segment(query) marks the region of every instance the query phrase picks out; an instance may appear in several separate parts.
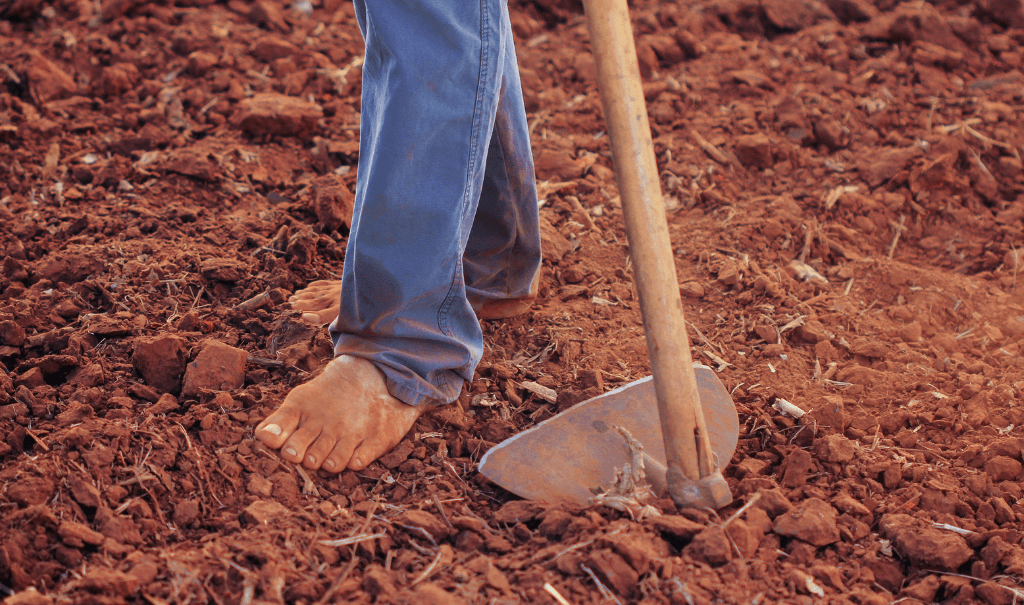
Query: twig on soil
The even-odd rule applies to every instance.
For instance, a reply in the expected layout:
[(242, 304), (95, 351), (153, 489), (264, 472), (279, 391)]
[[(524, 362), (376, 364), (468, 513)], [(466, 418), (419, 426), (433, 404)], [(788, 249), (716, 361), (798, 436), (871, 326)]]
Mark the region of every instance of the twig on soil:
[(11, 80), (16, 84), (21, 84), (21, 79), (17, 76), (16, 72), (6, 64), (0, 63), (0, 70)]
[(594, 582), (603, 596), (607, 599), (611, 599), (618, 605), (623, 605), (608, 588), (603, 584), (592, 570), (588, 567), (586, 565), (580, 564), (580, 568), (588, 574)]
[(797, 259), (800, 263), (805, 264), (810, 251), (811, 244), (813, 240), (816, 229), (816, 223), (812, 223), (811, 225), (805, 225), (806, 232), (805, 230), (804, 242), (800, 253)]
[(433, 501), (437, 508), (440, 514), (442, 519), (449, 528), (455, 529), (448, 517), (437, 495), (438, 494), (433, 494)]
[[(200, 488), (200, 495), (204, 497), (204, 492), (202, 489), (202, 483), (206, 483), (209, 488), (210, 495), (216, 501), (218, 505), (223, 506), (223, 504), (219, 499), (213, 489), (202, 460), (202, 456), (201, 451), (194, 447), (186, 430), (180, 422), (176, 422), (185, 437), (187, 449), (195, 452), (196, 456), (196, 466), (199, 470), (199, 474), (202, 480), (199, 482)], [(208, 505), (203, 497), (203, 501), (204, 505)]]
[(545, 583), (542, 588), (551, 595), (556, 601), (560, 605), (571, 605), (550, 583), (546, 582)]
[(933, 116), (936, 108), (938, 105), (939, 101), (938, 97), (931, 97), (931, 102), (928, 114), (927, 113), (925, 124), (925, 132), (931, 133), (932, 129), (933, 121)]
[(431, 562), (417, 578), (408, 586), (412, 587), (416, 585), (420, 582), (428, 578), (435, 570), (445, 550), (439, 548), (434, 558)]
[(690, 131), (690, 135), (698, 145), (703, 150), (713, 159), (723, 165), (731, 165), (732, 163), (729, 157), (714, 145), (705, 139), (695, 130), (691, 129)]
[(311, 493), (316, 497), (320, 497), (319, 491), (309, 476), (301, 466), (302, 465), (295, 465), (295, 469), (302, 479), (304, 480), (303, 493)]
[[(360, 559), (354, 548), (352, 548), (350, 561), (343, 572), (334, 581), (320, 599), (315, 602), (315, 605), (324, 605), (332, 599), (334, 594), (349, 576)], [(367, 512), (365, 521), (357, 533), (360, 534), (365, 534), (371, 523), (378, 504), (375, 501), (374, 504)]]
[(972, 159), (977, 165), (986, 175), (995, 180), (995, 177), (982, 160), (979, 154), (969, 147), (967, 149)]
[(965, 132), (986, 143), (1005, 149), (1010, 150), (1019, 161), (1020, 155), (1016, 148), (1012, 145), (995, 140), (977, 131), (970, 126), (965, 124), (963, 128)]
[(962, 122), (955, 124), (940, 126), (935, 129), (944, 134), (951, 134), (956, 131), (974, 124), (978, 124), (983, 121), (979, 118), (971, 118)]
[(282, 361), (255, 357), (250, 355), (247, 359), (247, 362), (256, 365), (263, 366), (261, 367), (278, 368), (285, 367), (286, 364)]
[(192, 304), (191, 308), (189, 310), (189, 314), (195, 309), (199, 299), (205, 291), (205, 286), (202, 286), (199, 291), (196, 295)]
[(975, 534), (976, 532), (958, 527), (947, 523), (933, 523), (932, 526), (939, 529), (943, 529), (963, 536), (969, 536)]
[(265, 305), (272, 299), (269, 291), (265, 291), (235, 305), (232, 309), (232, 311), (239, 312), (248, 312), (253, 311)]
[(709, 347), (718, 350), (720, 354), (725, 354), (725, 351), (723, 347), (714, 343), (696, 326), (691, 322), (689, 320), (685, 320), (687, 325), (694, 330), (695, 334)]
[(896, 246), (903, 232), (906, 229), (905, 224), (906, 215), (901, 214), (898, 223), (892, 223), (895, 233), (887, 252), (887, 259), (892, 260)]
[(380, 532), (372, 534), (362, 534), (336, 540), (319, 540), (318, 543), (330, 547), (337, 547), (346, 546), (386, 536), (387, 532)]
[(739, 509), (735, 512), (725, 521), (721, 524), (721, 528), (724, 530), (730, 523), (744, 513), (755, 503), (762, 497), (762, 491), (759, 491)]
[(33, 431), (25, 429), (26, 434), (32, 438), (45, 452), (50, 452), (50, 447), (46, 443), (42, 441), (40, 437), (36, 435)]

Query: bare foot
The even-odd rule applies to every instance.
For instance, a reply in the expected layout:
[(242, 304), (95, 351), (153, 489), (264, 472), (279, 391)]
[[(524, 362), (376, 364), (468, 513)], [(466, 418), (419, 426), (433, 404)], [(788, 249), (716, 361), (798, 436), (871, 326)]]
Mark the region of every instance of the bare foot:
[(424, 410), (407, 404), (391, 396), (386, 387), (384, 374), (371, 362), (361, 358), (343, 355), (331, 361), (322, 373), (309, 382), (296, 387), (286, 397), (280, 408), (256, 427), (255, 436), (270, 448), (281, 449), (281, 457), (310, 469), (323, 469), (330, 472), (340, 472), (346, 468), (360, 470), (393, 448), (408, 432)]
[(303, 312), (303, 319), (312, 323), (322, 325), (330, 323), (338, 316), (340, 308), (341, 286), (341, 280), (321, 280), (310, 283), (307, 287), (296, 292), (288, 299), (292, 308)]

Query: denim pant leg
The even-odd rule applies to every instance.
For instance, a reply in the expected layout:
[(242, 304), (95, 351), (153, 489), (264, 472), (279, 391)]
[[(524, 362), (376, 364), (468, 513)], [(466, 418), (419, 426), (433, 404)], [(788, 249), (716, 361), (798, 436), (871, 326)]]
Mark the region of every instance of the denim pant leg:
[(466, 295), (462, 260), (478, 205), (506, 62), (502, 60), (505, 45), (513, 44), (506, 25), (507, 9), (501, 0), (353, 0), (366, 47), (363, 72), (360, 154), (355, 205), (342, 278), (341, 312), (331, 328), (336, 354), (350, 354), (371, 360), (385, 373), (390, 393), (413, 406), (453, 402), (483, 355), (482, 331)]
[[(497, 113), (489, 148), (483, 186), (473, 226), (464, 256), (465, 278), (469, 298), (475, 307), (492, 298), (520, 297), (527, 294), (541, 263), (541, 251), (538, 221), (538, 202), (533, 160), (529, 138), (529, 130), (514, 46), (509, 43), (504, 46), (504, 66)], [(512, 39), (510, 22), (505, 18), (503, 23), (508, 39)]]

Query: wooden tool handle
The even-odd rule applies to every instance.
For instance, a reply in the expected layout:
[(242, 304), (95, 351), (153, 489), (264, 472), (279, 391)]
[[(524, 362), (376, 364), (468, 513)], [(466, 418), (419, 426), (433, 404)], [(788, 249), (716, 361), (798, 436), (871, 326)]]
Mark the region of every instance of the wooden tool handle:
[(713, 472), (714, 465), (695, 378), (660, 184), (626, 0), (583, 0), (598, 74), (598, 80), (613, 154), (616, 177), (623, 205), (627, 235), (633, 264), (664, 438), (668, 467), (677, 467), (690, 479), (695, 481)]

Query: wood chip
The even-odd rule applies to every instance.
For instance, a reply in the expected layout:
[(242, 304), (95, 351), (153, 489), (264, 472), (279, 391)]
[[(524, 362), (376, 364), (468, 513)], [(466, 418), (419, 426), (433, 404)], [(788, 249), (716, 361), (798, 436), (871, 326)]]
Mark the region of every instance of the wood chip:
[(557, 392), (552, 389), (531, 381), (524, 381), (519, 384), (520, 388), (528, 391), (534, 394), (540, 398), (550, 403), (555, 403), (557, 398)]

